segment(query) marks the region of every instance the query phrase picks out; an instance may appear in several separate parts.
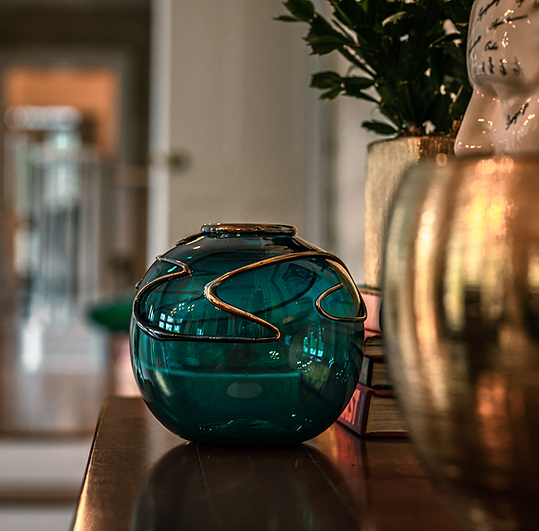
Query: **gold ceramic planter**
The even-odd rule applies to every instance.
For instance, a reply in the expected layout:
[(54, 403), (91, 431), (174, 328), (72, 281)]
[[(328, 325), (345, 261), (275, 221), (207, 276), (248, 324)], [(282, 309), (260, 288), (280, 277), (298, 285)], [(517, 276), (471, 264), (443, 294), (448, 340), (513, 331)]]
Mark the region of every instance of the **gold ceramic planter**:
[(413, 440), (420, 455), (466, 527), (478, 531), (539, 530), (539, 335), (539, 160), (505, 158), (452, 160), (442, 167), (433, 162), (418, 164), (407, 174), (395, 200), (389, 224), (384, 269), (384, 330), (391, 375)]
[(367, 173), (365, 195), (365, 243), (364, 284), (372, 288), (379, 289), (381, 285), (381, 270), (383, 245), (388, 213), (394, 193), (400, 182), (403, 174), (410, 165), (425, 158), (434, 156), (441, 153), (449, 156), (453, 156), (454, 139), (445, 137), (433, 136), (423, 137), (404, 137), (371, 143), (368, 148), (367, 161)]

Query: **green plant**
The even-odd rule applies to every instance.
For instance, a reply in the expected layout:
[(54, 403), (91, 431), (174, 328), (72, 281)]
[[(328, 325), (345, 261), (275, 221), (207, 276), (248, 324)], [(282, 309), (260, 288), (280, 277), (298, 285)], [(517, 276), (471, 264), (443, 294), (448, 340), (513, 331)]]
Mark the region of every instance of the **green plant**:
[(276, 17), (280, 21), (308, 23), (309, 30), (305, 39), (315, 56), (337, 51), (351, 64), (345, 76), (333, 71), (317, 72), (312, 77), (311, 86), (323, 90), (321, 98), (332, 99), (342, 94), (374, 102), (390, 123), (375, 120), (363, 122), (363, 127), (384, 135), (418, 136), (430, 133), (455, 136), (472, 91), (466, 73), (466, 45), (468, 22), (473, 0), (327, 0), (330, 5), (331, 17), (324, 17), (310, 0), (289, 0), (283, 3), (291, 15)]

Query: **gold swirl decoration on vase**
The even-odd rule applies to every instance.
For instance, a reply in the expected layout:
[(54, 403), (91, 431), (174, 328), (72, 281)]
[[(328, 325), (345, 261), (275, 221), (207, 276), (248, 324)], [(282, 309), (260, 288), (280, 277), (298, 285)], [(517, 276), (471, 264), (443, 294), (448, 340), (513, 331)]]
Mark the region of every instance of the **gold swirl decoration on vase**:
[[(333, 265), (348, 281), (349, 286), (352, 286), (359, 301), (359, 308), (363, 310), (358, 316), (349, 318), (332, 316), (322, 308), (322, 302), (328, 295), (343, 288), (343, 284), (339, 283), (322, 293), (317, 299), (315, 305), (317, 311), (325, 318), (339, 322), (363, 322), (367, 317), (366, 308), (361, 295), (342, 260), (336, 256), (322, 251), (308, 251), (273, 257), (252, 263), (224, 274), (205, 285), (203, 293), (205, 298), (216, 308), (259, 325), (269, 330), (274, 335), (267, 337), (214, 336), (183, 334), (158, 328), (145, 320), (140, 312), (141, 303), (145, 296), (157, 287), (182, 277), (193, 275), (193, 271), (181, 261), (160, 256), (155, 260), (169, 262), (180, 267), (180, 271), (161, 276), (149, 282), (138, 291), (133, 304), (133, 317), (137, 326), (151, 337), (161, 341), (250, 342), (268, 342), (277, 341), (281, 335), (278, 327), (259, 317), (227, 303), (220, 298), (217, 293), (218, 287), (224, 282), (233, 277), (243, 273), (285, 261), (294, 261), (309, 258), (321, 258)], [(229, 230), (227, 226), (222, 230)]]

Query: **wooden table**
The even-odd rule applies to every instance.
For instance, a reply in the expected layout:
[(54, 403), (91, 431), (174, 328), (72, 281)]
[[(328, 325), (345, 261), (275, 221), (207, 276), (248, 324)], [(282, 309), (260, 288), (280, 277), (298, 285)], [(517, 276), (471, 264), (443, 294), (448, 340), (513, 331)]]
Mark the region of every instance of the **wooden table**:
[(407, 439), (361, 439), (337, 423), (319, 436), (301, 445), (269, 449), (239, 449), (203, 446), (190, 443), (170, 433), (157, 422), (139, 398), (110, 398), (105, 404), (98, 426), (73, 528), (77, 531), (157, 531), (161, 530), (282, 531), (346, 531), (351, 530), (374, 531), (462, 531), (421, 468)]

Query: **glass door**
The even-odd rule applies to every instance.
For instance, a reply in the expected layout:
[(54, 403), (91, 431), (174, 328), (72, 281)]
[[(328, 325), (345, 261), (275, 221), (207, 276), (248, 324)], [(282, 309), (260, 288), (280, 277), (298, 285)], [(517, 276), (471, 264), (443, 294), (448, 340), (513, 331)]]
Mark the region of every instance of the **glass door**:
[(41, 431), (76, 431), (88, 422), (93, 425), (107, 385), (106, 336), (87, 321), (87, 307), (101, 296), (98, 279), (100, 253), (101, 171), (96, 149), (82, 142), (81, 133), (84, 118), (76, 108), (65, 106), (20, 106), (10, 108), (5, 112), (3, 207), (3, 247), (2, 258), (4, 311), (7, 315), (4, 327), (4, 335), (9, 347), (5, 349), (3, 378), (2, 423), (4, 429)]

